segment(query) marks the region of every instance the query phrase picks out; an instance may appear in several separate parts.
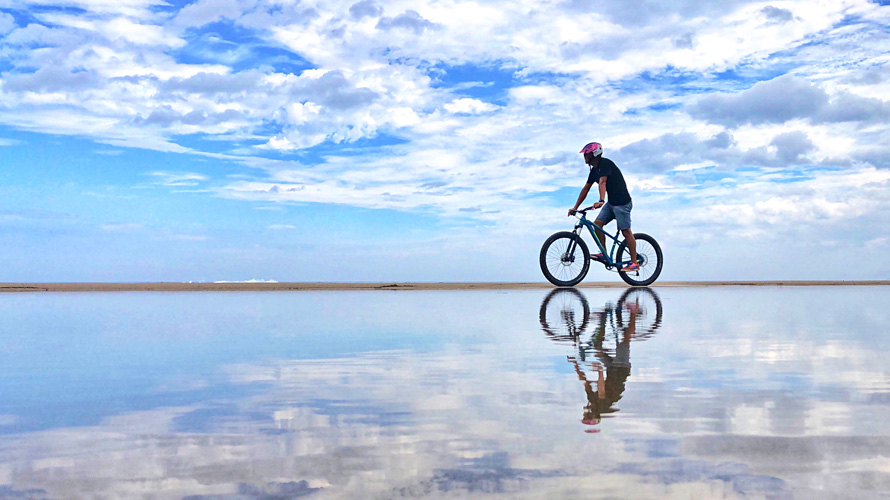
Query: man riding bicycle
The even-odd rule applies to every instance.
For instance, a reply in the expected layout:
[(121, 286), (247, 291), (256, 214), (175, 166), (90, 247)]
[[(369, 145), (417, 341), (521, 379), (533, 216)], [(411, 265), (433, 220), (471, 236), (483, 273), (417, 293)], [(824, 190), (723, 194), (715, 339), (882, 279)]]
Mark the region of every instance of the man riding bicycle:
[[(620, 270), (624, 272), (637, 271), (641, 268), (637, 262), (636, 241), (631, 230), (631, 217), (632, 201), (622, 174), (613, 161), (602, 157), (603, 150), (601, 144), (592, 141), (579, 151), (584, 155), (585, 163), (591, 168), (586, 184), (582, 189), (573, 208), (568, 211), (569, 216), (573, 215), (586, 198), (590, 189), (594, 183), (598, 183), (599, 193), (599, 201), (593, 204), (593, 208), (601, 210), (593, 224), (597, 225), (596, 235), (600, 242), (605, 241), (601, 227), (615, 219), (618, 227), (624, 236), (632, 263)], [(605, 258), (601, 252), (590, 256), (595, 260), (602, 262)], [(605, 200), (608, 193), (608, 201)]]

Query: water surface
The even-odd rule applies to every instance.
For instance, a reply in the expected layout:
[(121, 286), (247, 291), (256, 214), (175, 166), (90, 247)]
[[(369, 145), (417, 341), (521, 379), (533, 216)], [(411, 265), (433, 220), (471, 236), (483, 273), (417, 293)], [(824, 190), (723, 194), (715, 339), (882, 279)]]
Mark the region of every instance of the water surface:
[(253, 499), (290, 498), (886, 498), (890, 487), (890, 309), (890, 289), (882, 287), (728, 287), (714, 288), (368, 292), (20, 294), (0, 295), (0, 498), (130, 498)]

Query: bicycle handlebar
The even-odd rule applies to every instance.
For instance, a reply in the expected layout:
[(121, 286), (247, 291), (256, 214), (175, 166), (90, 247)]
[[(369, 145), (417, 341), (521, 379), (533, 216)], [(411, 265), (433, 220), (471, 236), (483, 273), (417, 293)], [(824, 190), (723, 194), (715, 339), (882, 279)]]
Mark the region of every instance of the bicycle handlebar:
[(581, 213), (582, 215), (586, 215), (586, 212), (594, 208), (592, 207), (594, 206), (590, 206), (582, 209), (573, 210), (572, 212), (572, 215), (574, 215), (578, 213)]

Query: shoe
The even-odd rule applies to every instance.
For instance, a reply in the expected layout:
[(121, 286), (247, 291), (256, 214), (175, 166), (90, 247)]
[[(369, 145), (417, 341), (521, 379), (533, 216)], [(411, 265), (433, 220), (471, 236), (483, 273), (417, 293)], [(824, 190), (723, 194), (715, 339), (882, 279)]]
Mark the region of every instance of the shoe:
[(595, 254), (591, 254), (591, 256), (590, 256), (592, 260), (601, 262), (605, 262), (605, 258), (603, 254), (602, 253), (599, 253)]
[(641, 266), (637, 263), (633, 263), (621, 269), (621, 272), (628, 272), (639, 271), (640, 267)]

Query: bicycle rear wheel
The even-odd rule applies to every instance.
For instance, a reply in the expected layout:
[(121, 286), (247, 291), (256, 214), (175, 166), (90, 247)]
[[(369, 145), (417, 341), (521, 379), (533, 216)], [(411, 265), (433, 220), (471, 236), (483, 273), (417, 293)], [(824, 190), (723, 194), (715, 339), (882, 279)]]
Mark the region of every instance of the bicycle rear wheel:
[[(632, 286), (647, 286), (654, 282), (660, 274), (663, 264), (663, 256), (660, 247), (654, 238), (644, 233), (634, 233), (636, 244), (637, 261), (640, 265), (639, 271), (629, 272), (628, 273), (619, 271), (620, 277), (628, 284)], [(630, 262), (630, 255), (626, 245), (626, 241), (623, 241), (618, 249), (616, 257), (616, 262)]]
[(628, 323), (630, 316), (630, 309), (627, 305), (632, 305), (637, 311), (635, 332), (632, 339), (639, 341), (644, 340), (655, 334), (662, 322), (663, 308), (660, 298), (653, 289), (646, 287), (633, 287), (626, 290), (618, 301), (616, 309), (616, 317), (619, 327), (623, 328)]
[(545, 277), (554, 285), (564, 287), (573, 286), (583, 280), (589, 270), (590, 258), (587, 245), (580, 236), (572, 232), (559, 232), (549, 237), (542, 246), (539, 259), (541, 269)]

